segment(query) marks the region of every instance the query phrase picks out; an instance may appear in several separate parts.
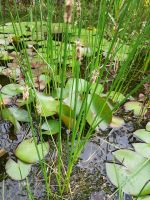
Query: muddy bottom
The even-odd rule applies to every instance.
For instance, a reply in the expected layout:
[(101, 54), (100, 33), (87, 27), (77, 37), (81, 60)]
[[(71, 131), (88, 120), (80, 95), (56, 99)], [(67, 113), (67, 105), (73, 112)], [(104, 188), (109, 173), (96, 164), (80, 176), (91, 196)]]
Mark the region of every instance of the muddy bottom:
[[(104, 133), (99, 132), (94, 134), (92, 138), (86, 145), (79, 159), (78, 163), (74, 167), (72, 175), (70, 184), (72, 189), (72, 196), (66, 196), (63, 198), (70, 200), (119, 200), (118, 194), (114, 191), (116, 190), (107, 178), (105, 168), (105, 162), (112, 160), (112, 151), (122, 148), (132, 148), (131, 143), (136, 141), (133, 135), (133, 131), (137, 128), (132, 121), (128, 121), (122, 128), (116, 129), (118, 128), (110, 129)], [(46, 196), (45, 185), (39, 165), (33, 165), (32, 170), (28, 178), (28, 181), (14, 181), (7, 177), (5, 173), (5, 163), (8, 158), (13, 156), (12, 150), (16, 147), (17, 143), (22, 140), (21, 135), (24, 135), (28, 129), (27, 125), (22, 128), (22, 134), (16, 139), (10, 137), (10, 133), (12, 130), (11, 124), (5, 121), (1, 121), (0, 126), (1, 137), (0, 142), (0, 148), (5, 146), (8, 152), (8, 153), (1, 157), (0, 168), (0, 193), (1, 199), (8, 200), (23, 200), (30, 199), (29, 195), (30, 191), (36, 200), (46, 200)], [(127, 195), (124, 195), (124, 200), (131, 200), (131, 197)], [(52, 199), (60, 200), (59, 196)], [(28, 190), (29, 187), (31, 191)], [(30, 185), (30, 187), (27, 186)]]

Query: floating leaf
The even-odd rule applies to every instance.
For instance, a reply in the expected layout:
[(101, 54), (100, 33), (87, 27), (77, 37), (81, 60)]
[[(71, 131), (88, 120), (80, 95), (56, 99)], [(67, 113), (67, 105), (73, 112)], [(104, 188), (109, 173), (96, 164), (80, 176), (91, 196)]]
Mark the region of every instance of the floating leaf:
[(133, 200), (150, 200), (150, 195), (146, 195), (146, 196), (139, 197), (137, 198), (133, 198)]
[(34, 98), (34, 96), (33, 95), (29, 95), (29, 98), (25, 99), (21, 98), (23, 99), (20, 98), (16, 100), (16, 105), (20, 107), (24, 105), (29, 104), (32, 102), (33, 102)]
[(42, 134), (53, 135), (59, 132), (59, 121), (55, 120), (51, 120), (53, 119), (49, 120), (48, 121), (43, 123), (41, 127), (41, 129), (46, 130), (45, 132), (42, 132)]
[(149, 144), (143, 143), (136, 143), (132, 144), (136, 152), (143, 156), (144, 157), (149, 159), (150, 157), (150, 142)]
[(36, 107), (38, 112), (41, 116), (50, 116), (56, 114), (58, 110), (58, 106), (59, 102), (52, 97), (50, 96), (46, 96), (41, 93), (37, 93), (36, 103)]
[(16, 107), (12, 107), (8, 108), (13, 115), (16, 119), (16, 120), (24, 122), (29, 122), (28, 112), (26, 110)]
[(114, 128), (118, 128), (122, 127), (125, 123), (123, 119), (119, 117), (115, 116), (113, 116), (112, 119), (110, 126), (110, 127)]
[[(114, 157), (119, 160), (121, 164), (120, 165), (115, 163), (107, 163), (106, 166), (106, 171), (109, 178), (114, 185), (124, 192), (131, 195), (139, 197), (135, 199), (142, 199), (142, 197), (140, 196), (146, 195), (150, 195), (150, 159), (149, 161), (150, 155), (150, 143), (133, 143), (133, 148), (134, 146), (135, 151), (130, 150), (126, 149), (121, 149), (114, 152), (113, 153)], [(150, 132), (149, 132), (144, 129), (141, 129), (134, 132), (135, 135), (146, 142), (148, 142), (150, 138), (149, 134)], [(144, 199), (148, 197), (149, 196), (144, 196), (143, 200)]]
[[(119, 103), (125, 99), (125, 97), (122, 93), (114, 91), (111, 91), (109, 95), (109, 98), (112, 99), (113, 102), (118, 103)], [(107, 94), (108, 94), (108, 93), (107, 92)]]
[(94, 91), (95, 90), (95, 93), (99, 95), (103, 92), (104, 88), (102, 84), (98, 84), (96, 90), (95, 89), (96, 85), (96, 83), (92, 83), (90, 87), (90, 92), (93, 93)]
[(2, 115), (3, 119), (8, 120), (13, 123), (13, 124), (18, 131), (20, 128), (20, 123), (19, 125), (18, 121), (27, 122), (29, 122), (28, 112), (26, 110), (16, 107), (10, 107), (8, 108), (4, 108), (2, 111)]
[(146, 130), (149, 131), (150, 131), (150, 123), (149, 121), (146, 125)]
[(145, 130), (146, 129), (138, 129), (140, 130), (136, 130), (133, 134), (137, 136), (138, 138), (147, 143), (150, 143), (150, 132)]
[(73, 80), (71, 77), (71, 80), (70, 78), (66, 84), (66, 87), (64, 87), (72, 93), (76, 91), (80, 92), (81, 93), (86, 92), (87, 88), (87, 81), (83, 80), (85, 79), (80, 79), (78, 80), (74, 78)]
[(11, 109), (9, 108), (4, 108), (1, 112), (2, 114), (2, 118), (5, 120), (7, 120), (11, 122), (14, 126), (16, 130), (20, 130), (20, 128), (21, 128), (19, 123), (11, 111)]
[(125, 149), (119, 149), (121, 150), (114, 151), (113, 154), (121, 163), (131, 171), (131, 170), (138, 169), (138, 167), (142, 165), (145, 161), (146, 159), (139, 154), (131, 150)]
[(141, 114), (145, 114), (147, 110), (148, 109), (144, 108), (142, 103), (137, 101), (131, 101), (124, 104), (124, 106), (125, 110), (128, 111), (133, 111), (135, 116), (140, 116)]
[(89, 124), (90, 125), (95, 128), (96, 124), (97, 125), (103, 130), (105, 130), (112, 120), (112, 114), (111, 110), (107, 104), (107, 103), (105, 99), (101, 97), (96, 94), (93, 95), (89, 94), (87, 100), (87, 109), (90, 105), (90, 107), (87, 114), (86, 119)]
[(150, 173), (150, 161), (149, 161), (139, 170), (136, 169), (136, 167), (133, 171), (127, 170), (129, 169), (125, 167), (117, 164), (111, 163), (106, 163), (106, 169), (108, 177), (115, 186), (118, 187), (124, 192), (131, 195), (135, 196), (142, 195), (146, 195), (150, 194), (150, 184), (149, 179)]
[[(75, 107), (76, 110), (76, 114), (77, 116), (80, 112), (80, 111), (82, 104), (82, 100), (80, 96), (78, 94), (76, 97), (75, 93), (71, 93), (73, 94), (70, 94), (67, 98), (63, 100), (64, 104), (68, 105), (73, 111)], [(79, 103), (76, 103), (77, 102)]]
[(76, 122), (76, 119), (74, 117), (73, 110), (68, 106), (64, 104), (62, 104), (62, 109), (61, 118), (64, 123), (65, 124), (67, 128), (71, 129)]
[(14, 96), (19, 94), (22, 93), (23, 89), (23, 86), (21, 86), (18, 84), (11, 83), (13, 84), (8, 84), (4, 86), (1, 90), (1, 92), (5, 94), (10, 96)]
[[(61, 88), (59, 88), (55, 89), (52, 93), (52, 96), (55, 98), (60, 99), (61, 93)], [(62, 94), (63, 99), (68, 97), (69, 93), (69, 91), (67, 89), (63, 88), (63, 96)]]
[(7, 162), (5, 167), (6, 171), (6, 172), (8, 175), (9, 176), (13, 179), (16, 180), (22, 180), (26, 178), (29, 174), (31, 170), (31, 165), (23, 162), (19, 160), (16, 163), (14, 160), (10, 159)]
[[(38, 145), (37, 140), (37, 138), (35, 138), (35, 142), (33, 138), (31, 138), (29, 139), (23, 140), (18, 146), (16, 150), (15, 149), (15, 153), (16, 157), (17, 157), (21, 160), (27, 163), (35, 163), (39, 161), (39, 156), (41, 160), (42, 159), (48, 154), (49, 150), (49, 146), (48, 142), (40, 143)], [(38, 149), (38, 153), (37, 151)]]

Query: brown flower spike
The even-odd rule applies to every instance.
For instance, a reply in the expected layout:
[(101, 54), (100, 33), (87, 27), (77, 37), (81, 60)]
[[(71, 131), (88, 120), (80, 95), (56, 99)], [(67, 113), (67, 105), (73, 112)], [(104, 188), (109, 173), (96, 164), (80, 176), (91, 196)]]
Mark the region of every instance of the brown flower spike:
[(65, 9), (64, 18), (64, 22), (67, 23), (71, 23), (72, 17), (72, 12), (74, 1), (72, 0), (66, 0)]
[(81, 49), (81, 47), (82, 49), (81, 44), (79, 37), (76, 42), (76, 58), (81, 64), (82, 58)]

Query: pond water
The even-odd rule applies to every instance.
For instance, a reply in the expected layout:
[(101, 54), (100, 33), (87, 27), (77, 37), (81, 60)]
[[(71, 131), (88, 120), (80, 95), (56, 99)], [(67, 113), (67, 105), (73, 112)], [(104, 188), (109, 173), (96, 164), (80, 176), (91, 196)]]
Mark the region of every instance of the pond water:
[[(115, 188), (108, 179), (106, 175), (106, 170), (105, 163), (113, 160), (112, 152), (117, 149), (125, 148), (132, 149), (132, 143), (138, 141), (132, 133), (139, 128), (144, 128), (149, 116), (139, 123), (138, 124), (138, 119), (133, 117), (133, 113), (124, 113), (124, 109), (122, 107), (117, 114), (124, 118), (125, 124), (120, 128), (109, 128), (105, 131), (97, 131), (86, 145), (73, 169), (70, 182), (70, 185), (72, 189), (72, 196), (64, 195), (65, 200), (118, 200), (119, 198)], [(47, 31), (40, 32), (39, 30), (41, 23), (37, 22), (37, 32), (33, 31), (35, 27), (35, 23), (22, 22), (23, 34), (19, 32), (19, 38), (12, 38), (13, 42), (9, 42), (10, 37), (13, 32), (12, 25), (8, 24), (5, 28), (5, 34), (0, 33), (1, 38), (0, 40), (0, 44), (3, 48), (0, 63), (0, 67), (4, 67), (4, 75), (0, 75), (0, 85), (3, 86), (11, 82), (9, 76), (11, 73), (13, 79), (20, 83), (20, 77), (22, 78), (20, 63), (18, 63), (17, 57), (14, 52), (15, 48), (18, 49), (18, 53), (22, 58), (24, 54), (22, 51), (25, 46), (29, 58), (33, 77), (36, 81), (34, 83), (37, 90), (43, 91), (42, 81), (37, 86), (37, 77), (39, 78), (41, 74), (47, 74), (47, 66), (43, 59), (38, 55), (36, 49), (45, 58), (47, 58)], [(8, 177), (5, 171), (5, 166), (6, 162), (11, 156), (15, 161), (14, 150), (27, 134), (30, 138), (32, 134), (29, 123), (22, 123), (20, 132), (15, 133), (13, 125), (10, 122), (0, 119), (0, 150), (4, 148), (7, 152), (2, 156), (0, 151), (0, 198), (2, 197), (6, 200), (25, 200), (29, 199), (27, 189), (29, 185), (35, 200), (46, 200), (45, 183), (39, 164), (34, 164), (28, 177), (28, 185), (26, 180), (20, 181), (14, 181)], [(61, 51), (64, 44), (62, 46), (62, 32), (63, 26), (58, 28), (58, 24), (53, 24), (53, 31), (52, 35), (53, 41), (53, 46), (55, 50), (53, 53), (54, 59), (53, 61), (55, 65), (59, 65), (63, 58)], [(70, 60), (70, 54), (74, 49), (74, 45), (73, 41), (75, 40), (74, 36), (69, 40), (68, 50), (67, 65), (69, 66), (72, 61), (72, 56)], [(122, 58), (126, 57), (128, 53), (128, 46), (124, 45), (120, 53)], [(56, 180), (52, 181), (51, 188), (54, 193), (57, 192)], [(110, 45), (110, 41), (104, 40), (103, 52)], [(45, 159), (49, 162), (49, 157), (55, 157), (53, 150), (51, 150)], [(124, 194), (123, 200), (132, 200), (131, 196)], [(15, 98), (8, 106), (14, 106)], [(46, 22), (42, 22), (44, 31), (46, 27)], [(68, 78), (71, 70), (68, 67)], [(25, 64), (26, 60), (22, 60), (21, 64)], [(95, 40), (95, 35), (92, 35), (92, 40)], [(87, 30), (83, 29), (82, 31), (87, 34)], [(15, 77), (14, 79), (13, 72), (15, 72)], [(57, 59), (60, 55), (60, 60)], [(44, 82), (45, 87), (47, 83)], [(87, 58), (89, 52), (87, 52)], [(107, 87), (109, 87), (109, 82)]]
[[(132, 148), (131, 143), (136, 141), (136, 139), (132, 134), (135, 129), (135, 122), (129, 121), (121, 128), (114, 128), (102, 133), (103, 132), (99, 132), (95, 133), (91, 139), (86, 145), (78, 161), (73, 170), (70, 184), (73, 189), (73, 193), (72, 197), (66, 196), (66, 199), (75, 200), (110, 200), (108, 199), (118, 200), (118, 196), (114, 193), (115, 189), (114, 187), (107, 178), (105, 168), (105, 161), (112, 161), (112, 151), (122, 148)], [(6, 175), (5, 170), (5, 164), (8, 157), (13, 156), (13, 151), (16, 147), (18, 143), (22, 140), (23, 136), (29, 132), (29, 125), (27, 124), (22, 125), (21, 133), (18, 138), (12, 137), (12, 127), (11, 123), (1, 120), (0, 125), (0, 130), (1, 134), (0, 139), (0, 148), (5, 147), (7, 149), (8, 153), (1, 157), (0, 168), (0, 196), (4, 196), (6, 200), (24, 200), (28, 199), (26, 189), (27, 185), (26, 181), (13, 181)], [(28, 179), (28, 183), (33, 194), (36, 199), (46, 199), (45, 184), (42, 175), (38, 165), (34, 165)], [(131, 200), (131, 197), (127, 195), (124, 195), (124, 200)], [(57, 189), (53, 186), (54, 191)]]

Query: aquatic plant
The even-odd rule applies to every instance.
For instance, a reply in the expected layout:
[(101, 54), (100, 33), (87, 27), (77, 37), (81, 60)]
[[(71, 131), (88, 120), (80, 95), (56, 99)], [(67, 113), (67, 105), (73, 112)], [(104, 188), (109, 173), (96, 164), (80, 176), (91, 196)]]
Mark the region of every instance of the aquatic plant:
[[(150, 195), (150, 184), (149, 180), (150, 176), (149, 175), (150, 163), (149, 159), (150, 155), (150, 131), (144, 129), (140, 129), (136, 131), (133, 134), (144, 142), (145, 143), (134, 143), (132, 144), (134, 148), (135, 151), (127, 149), (123, 149), (117, 150), (113, 152), (114, 157), (120, 162), (118, 163), (114, 162), (110, 163), (106, 163), (106, 168), (107, 174), (109, 178), (114, 185), (119, 188), (118, 190), (134, 196), (137, 196), (140, 200), (140, 198), (144, 198), (145, 199), (150, 197), (145, 195)], [(148, 122), (146, 126), (148, 126)]]
[[(20, 122), (29, 122), (32, 134), (30, 138), (25, 138), (18, 146), (15, 151), (15, 155), (20, 159), (17, 163), (15, 161), (11, 161), (14, 168), (7, 172), (9, 176), (16, 169), (17, 179), (21, 179), (17, 169), (20, 165), (21, 173), (24, 168), (22, 161), (31, 163), (38, 162), (43, 174), (47, 195), (46, 199), (51, 199), (53, 193), (49, 184), (52, 175), (47, 164), (43, 161), (49, 150), (49, 146), (47, 140), (52, 142), (56, 153), (56, 160), (53, 167), (58, 186), (58, 192), (62, 198), (63, 193), (71, 191), (69, 181), (74, 165), (77, 161), (86, 143), (92, 135), (95, 130), (105, 130), (113, 121), (112, 116), (123, 103), (130, 97), (145, 83), (149, 80), (150, 76), (146, 74), (148, 67), (148, 56), (147, 49), (145, 50), (149, 28), (145, 12), (140, 13), (142, 3), (129, 1), (122, 3), (122, 1), (110, 1), (109, 3), (105, 0), (101, 1), (87, 2), (91, 5), (93, 5), (98, 12), (89, 12), (86, 5), (86, 1), (78, 1), (77, 12), (75, 11), (73, 1), (66, 1), (65, 8), (65, 15), (56, 8), (54, 1), (41, 1), (31, 6), (27, 9), (28, 21), (23, 21), (20, 15), (20, 11), (18, 6), (14, 0), (15, 16), (9, 8), (11, 22), (3, 23), (0, 27), (0, 43), (1, 47), (0, 58), (0, 75), (10, 78), (10, 83), (1, 86), (0, 98), (1, 114), (3, 118), (12, 122), (15, 128), (15, 133), (18, 134), (20, 127)], [(139, 70), (134, 66), (142, 47), (145, 51), (145, 58)], [(133, 82), (139, 75), (142, 76), (138, 83), (129, 90)], [(64, 153), (63, 142), (67, 148), (67, 155), (64, 159)], [(63, 128), (65, 124), (67, 130), (65, 142)], [(118, 124), (115, 120), (115, 127), (124, 123), (121, 119)], [(22, 176), (24, 179), (29, 171), (26, 169)], [(34, 158), (27, 156), (33, 151)], [(91, 13), (95, 18), (91, 21), (86, 18), (91, 19)], [(38, 124), (38, 129), (35, 128), (34, 121)], [(44, 142), (44, 136), (49, 138)], [(142, 24), (144, 18), (146, 24)], [(149, 103), (143, 102), (143, 106)], [(27, 147), (29, 152), (24, 151)], [(66, 20), (63, 22), (63, 15)], [(55, 21), (59, 23), (52, 23)]]

